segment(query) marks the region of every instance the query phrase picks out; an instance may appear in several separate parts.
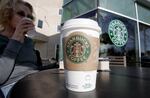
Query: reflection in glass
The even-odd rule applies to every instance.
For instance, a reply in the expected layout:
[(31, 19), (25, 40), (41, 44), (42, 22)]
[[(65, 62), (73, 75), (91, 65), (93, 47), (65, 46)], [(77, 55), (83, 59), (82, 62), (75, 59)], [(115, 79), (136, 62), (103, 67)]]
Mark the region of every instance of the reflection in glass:
[(144, 67), (148, 67), (149, 65), (148, 61), (149, 63), (150, 61), (150, 26), (145, 25), (140, 23), (140, 35), (141, 49), (141, 56), (142, 66)]
[(133, 1), (134, 0), (99, 0), (99, 6), (113, 11), (117, 12), (130, 17), (135, 18), (136, 18), (135, 9), (135, 5)]
[(63, 0), (63, 5), (64, 5), (72, 1), (73, 0)]
[(138, 7), (138, 16), (139, 20), (150, 24), (150, 9), (140, 5), (136, 6)]
[(67, 20), (75, 17), (80, 15), (84, 13), (86, 13), (91, 10), (97, 8), (97, 0), (70, 0), (71, 2), (63, 6), (63, 13), (62, 22), (66, 21)]
[[(136, 26), (136, 22), (132, 20), (128, 19), (124, 17), (119, 16), (108, 12), (102, 11), (104, 10), (99, 10), (98, 13), (98, 22), (102, 30), (102, 34), (100, 36), (100, 53), (99, 55), (103, 57), (110, 56), (126, 56), (127, 60), (127, 65), (135, 65), (135, 64), (137, 61), (136, 57), (137, 57), (139, 56), (135, 56), (137, 55), (136, 50), (135, 48), (137, 47), (135, 43), (137, 40), (136, 34), (137, 36), (136, 32), (137, 30)], [(111, 41), (108, 34), (108, 27), (111, 21), (116, 19), (122, 21), (126, 27), (127, 28), (128, 36), (128, 40), (126, 44), (124, 46), (120, 47), (115, 46)]]

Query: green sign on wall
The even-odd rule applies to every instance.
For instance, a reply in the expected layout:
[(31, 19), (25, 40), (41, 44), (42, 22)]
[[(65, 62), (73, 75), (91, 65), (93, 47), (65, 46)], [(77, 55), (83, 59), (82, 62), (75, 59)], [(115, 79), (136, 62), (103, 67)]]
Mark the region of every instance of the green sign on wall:
[(125, 45), (127, 43), (128, 37), (128, 32), (126, 27), (122, 21), (115, 19), (116, 20), (112, 20), (109, 24), (108, 30), (109, 36), (111, 40), (117, 47), (121, 47)]

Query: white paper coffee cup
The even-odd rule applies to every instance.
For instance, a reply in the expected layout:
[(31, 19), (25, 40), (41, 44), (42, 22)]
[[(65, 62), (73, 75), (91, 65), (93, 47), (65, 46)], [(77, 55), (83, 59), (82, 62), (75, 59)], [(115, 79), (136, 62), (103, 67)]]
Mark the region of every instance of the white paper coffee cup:
[(90, 71), (73, 71), (65, 70), (66, 87), (67, 89), (78, 92), (83, 92), (90, 91), (95, 89), (96, 79), (97, 72), (96, 70)]
[(80, 92), (84, 92), (93, 90), (95, 89), (96, 81), (96, 76), (98, 64), (99, 50), (99, 36), (101, 32), (101, 30), (96, 21), (90, 19), (84, 18), (79, 18), (75, 19), (72, 19), (65, 22), (64, 25), (61, 30), (63, 39), (63, 47), (64, 63), (65, 71), (66, 85), (67, 89), (74, 91)]
[(27, 34), (28, 37), (33, 38), (37, 33), (35, 29), (28, 31)]
[[(33, 38), (37, 33), (35, 29), (35, 26), (33, 29), (28, 31), (27, 34), (28, 37)], [(21, 20), (28, 20), (32, 22), (33, 22), (33, 20), (29, 18), (25, 17)]]

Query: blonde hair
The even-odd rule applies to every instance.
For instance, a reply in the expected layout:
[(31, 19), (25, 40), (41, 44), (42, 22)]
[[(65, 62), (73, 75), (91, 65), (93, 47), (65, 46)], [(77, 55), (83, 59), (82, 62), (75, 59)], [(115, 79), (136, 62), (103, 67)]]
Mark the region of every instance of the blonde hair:
[(32, 13), (33, 13), (33, 8), (31, 4), (22, 0), (0, 0), (0, 30), (4, 29), (7, 25), (9, 25), (10, 20), (11, 20), (14, 13), (14, 11), (16, 7), (16, 5), (20, 3), (23, 4), (29, 8)]

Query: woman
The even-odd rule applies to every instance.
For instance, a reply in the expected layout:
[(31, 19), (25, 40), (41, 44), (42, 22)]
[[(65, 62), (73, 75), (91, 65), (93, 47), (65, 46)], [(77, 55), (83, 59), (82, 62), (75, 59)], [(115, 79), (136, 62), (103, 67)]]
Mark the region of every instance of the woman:
[(27, 32), (34, 29), (33, 19), (34, 20), (33, 14), (33, 10), (32, 6), (28, 3), (24, 1), (20, 0), (0, 0), (0, 85), (4, 84), (6, 81), (9, 82), (16, 81), (20, 79), (24, 76), (30, 73), (35, 72), (37, 63), (37, 58), (34, 49), (32, 40), (26, 37)]

